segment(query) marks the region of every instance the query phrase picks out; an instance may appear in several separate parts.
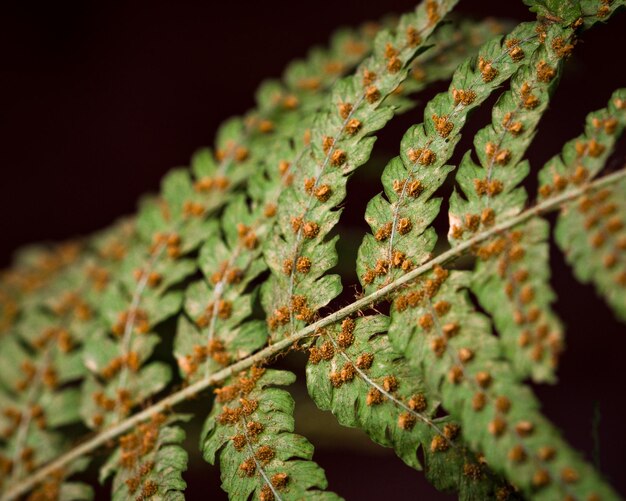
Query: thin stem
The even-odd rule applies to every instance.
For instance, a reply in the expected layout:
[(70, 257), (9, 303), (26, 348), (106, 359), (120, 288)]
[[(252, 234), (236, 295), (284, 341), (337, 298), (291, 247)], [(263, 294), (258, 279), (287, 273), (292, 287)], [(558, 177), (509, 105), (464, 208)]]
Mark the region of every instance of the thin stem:
[(111, 427), (75, 447), (45, 466), (36, 471), (4, 493), (0, 501), (7, 501), (15, 499), (46, 479), (47, 476), (114, 439), (155, 414), (163, 412), (237, 373), (263, 361), (277, 354), (301, 339), (312, 334), (319, 329), (334, 323), (383, 299), (393, 292), (435, 267), (459, 257), (477, 244), (486, 240), (539, 214), (560, 208), (564, 204), (576, 199), (588, 191), (608, 186), (626, 178), (626, 167), (613, 173), (581, 186), (545, 200), (511, 218), (475, 235), (466, 241), (423, 264), (386, 286), (307, 326), (285, 339), (281, 340), (246, 358), (170, 395), (142, 411)]

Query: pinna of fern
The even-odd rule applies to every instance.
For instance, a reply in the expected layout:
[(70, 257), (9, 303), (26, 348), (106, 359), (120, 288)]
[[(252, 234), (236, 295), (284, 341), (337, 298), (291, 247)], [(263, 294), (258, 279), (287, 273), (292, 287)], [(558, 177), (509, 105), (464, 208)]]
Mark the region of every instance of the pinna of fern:
[(217, 392), (216, 402), (204, 425), (201, 440), (201, 447), (205, 460), (214, 464), (219, 453), (223, 489), (234, 499), (247, 499), (254, 491), (258, 499), (269, 501), (276, 499), (341, 499), (335, 494), (323, 491), (328, 485), (324, 472), (317, 464), (310, 460), (313, 454), (313, 446), (303, 437), (294, 433), (293, 401), (289, 393), (273, 386), (291, 384), (295, 378), (291, 372), (253, 368), (247, 373), (243, 373)]
[(169, 500), (184, 500), (183, 492), (186, 486), (181, 474), (187, 468), (187, 454), (180, 445), (185, 437), (185, 431), (179, 426), (174, 426), (174, 423), (188, 420), (189, 416), (156, 414), (148, 421), (139, 425), (136, 429), (120, 437), (119, 446), (100, 469), (100, 481), (104, 482), (110, 475), (114, 473), (111, 498), (117, 500), (129, 499), (132, 495), (140, 499), (155, 498)]
[[(513, 490), (506, 482), (483, 465), (479, 457), (468, 450), (463, 440), (459, 424), (448, 416), (443, 415), (439, 400), (433, 397), (424, 384), (422, 375), (409, 364), (406, 358), (392, 347), (386, 332), (389, 326), (389, 319), (381, 314), (353, 319), (347, 318), (339, 325), (333, 325), (319, 330), (317, 344), (310, 348), (307, 369), (307, 386), (311, 396), (319, 408), (332, 411), (342, 425), (361, 428), (378, 444), (393, 448), (406, 464), (418, 470), (424, 470), (428, 480), (439, 490), (457, 492), (460, 499), (494, 498), (500, 495), (512, 494)], [(422, 463), (418, 458), (418, 450), (424, 458)]]
[[(200, 445), (209, 461), (220, 459), (224, 487), (233, 498), (283, 499), (329, 496), (322, 470), (311, 461), (312, 446), (294, 433), (290, 395), (271, 386), (291, 382), (290, 374), (259, 368), (268, 358), (311, 334), (307, 383), (317, 406), (332, 410), (343, 424), (362, 427), (378, 442), (393, 447), (406, 462), (419, 469), (414, 452), (421, 446), (427, 475), (438, 488), (457, 490), (463, 499), (520, 494), (535, 498), (613, 499), (616, 494), (563, 440), (538, 410), (538, 402), (520, 381), (529, 375), (539, 381), (553, 378), (555, 355), (563, 348), (559, 323), (552, 312), (546, 262), (546, 224), (537, 216), (545, 210), (564, 208), (560, 220), (574, 216), (595, 231), (593, 241), (569, 225), (558, 234), (577, 270), (591, 263), (599, 270), (592, 278), (618, 312), (623, 305), (622, 182), (617, 174), (594, 181), (623, 125), (623, 90), (591, 122), (593, 129), (543, 171), (541, 200), (528, 210), (520, 184), (530, 167), (521, 160), (557, 81), (572, 35), (611, 15), (623, 2), (531, 2), (541, 15), (539, 22), (522, 24), (505, 37), (491, 41), (454, 73), (451, 88), (426, 104), (425, 123), (410, 129), (402, 140), (400, 157), (391, 162), (382, 176), (386, 195), (369, 204), (367, 216), (373, 231), (361, 247), (357, 266), (366, 296), (325, 318), (317, 311), (341, 290), (339, 281), (325, 274), (337, 260), (333, 241), (325, 238), (340, 216), (337, 208), (345, 195), (345, 176), (367, 160), (377, 131), (408, 102), (393, 93), (407, 76), (412, 60), (451, 4), (428, 1), (413, 15), (402, 17), (398, 29), (379, 34), (371, 57), (356, 69), (356, 76), (336, 81), (336, 71), (326, 82), (275, 92), (269, 86), (260, 94), (261, 112), (224, 125), (215, 155), (205, 151), (195, 157), (192, 172), (177, 169), (164, 180), (161, 197), (144, 202), (122, 260), (109, 268), (96, 253), (86, 255), (94, 277), (106, 277), (103, 294), (97, 297), (88, 337), (76, 336), (76, 350), (85, 361), (64, 393), (80, 399), (76, 385), (83, 379), (82, 413), (87, 425), (101, 431), (81, 448), (86, 452), (126, 432), (104, 471), (115, 471), (114, 496), (181, 498), (186, 455), (180, 444), (184, 417), (169, 413), (169, 406), (212, 385), (221, 384)], [(433, 258), (436, 234), (429, 228), (441, 205), (432, 196), (454, 167), (447, 165), (469, 112), (510, 77), (511, 86), (494, 105), (491, 124), (475, 137), (478, 165), (466, 154), (456, 177), (460, 189), (450, 201), (451, 249)], [(170, 383), (169, 368), (152, 356), (164, 320), (178, 315), (174, 355), (189, 386), (134, 414), (134, 408)], [(72, 452), (25, 480), (22, 472), (10, 481), (8, 499), (30, 487), (68, 489), (62, 480), (80, 466)], [(52, 305), (32, 294), (33, 303), (19, 311), (9, 305), (9, 318), (18, 318), (20, 341), (7, 337), (32, 360), (29, 335), (58, 320), (48, 316)], [(475, 271), (448, 271), (438, 266), (469, 252), (478, 257)], [(381, 301), (392, 301), (390, 321), (380, 314), (350, 320), (349, 315)], [(259, 321), (252, 314), (257, 282), (268, 266), (271, 272), (260, 293), (268, 321)], [(72, 289), (82, 276), (71, 269), (45, 291)], [(473, 291), (502, 337), (493, 336), (489, 317), (477, 312), (466, 292)], [(489, 299), (504, 291), (506, 309), (498, 310)], [(248, 197), (234, 194), (249, 176)], [(520, 322), (504, 313), (521, 305)], [(440, 405), (450, 416), (433, 418)], [(71, 326), (76, 304), (66, 312)], [(308, 101), (304, 93), (323, 89)], [(524, 270), (532, 271), (531, 282), (521, 276)]]
[[(504, 218), (514, 216), (522, 210), (526, 201), (525, 190), (517, 186), (528, 174), (530, 168), (527, 162), (521, 160), (536, 131), (537, 124), (547, 108), (550, 96), (558, 81), (564, 59), (573, 49), (573, 30), (554, 26), (539, 33), (543, 40), (542, 45), (513, 77), (510, 90), (501, 95), (492, 112), (492, 124), (478, 132), (474, 139), (476, 153), (480, 160), (480, 167), (473, 162), (469, 153), (464, 156), (456, 178), (465, 199), (456, 192), (451, 196), (449, 217), (451, 224), (449, 236), (453, 244), (471, 236), (479, 226), (488, 227)], [(493, 317), (508, 355), (513, 361), (513, 367), (521, 378), (531, 375), (536, 380), (551, 379), (562, 347), (562, 336), (560, 323), (550, 306), (555, 296), (549, 285), (549, 264), (547, 260), (547, 247), (548, 224), (540, 218), (535, 218), (522, 227), (515, 228), (515, 233), (502, 233), (475, 250), (478, 257), (472, 287), (481, 304)], [(536, 335), (535, 326), (549, 342), (521, 342)]]
[[(626, 281), (626, 270), (624, 251), (626, 247), (626, 235), (624, 231), (624, 182), (622, 181), (609, 188), (593, 191), (575, 203), (564, 205), (559, 215), (555, 232), (557, 242), (581, 282), (592, 282), (619, 318), (626, 319), (626, 298), (623, 286)], [(619, 89), (613, 93), (606, 108), (599, 110), (588, 115), (584, 134), (566, 143), (561, 154), (552, 158), (539, 173), (539, 196), (546, 198), (569, 191), (574, 187), (583, 185), (597, 176), (612, 152), (626, 125), (626, 89)]]

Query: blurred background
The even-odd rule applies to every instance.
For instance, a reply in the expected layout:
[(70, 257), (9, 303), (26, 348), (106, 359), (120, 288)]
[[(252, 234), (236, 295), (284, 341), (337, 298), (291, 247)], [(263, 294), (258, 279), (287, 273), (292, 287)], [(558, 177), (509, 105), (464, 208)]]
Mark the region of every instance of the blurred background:
[[(305, 56), (311, 46), (325, 44), (334, 29), (377, 19), (390, 12), (399, 14), (414, 8), (414, 1), (361, 2), (353, 0), (307, 6), (291, 1), (238, 2), (170, 1), (45, 2), (4, 0), (0, 8), (0, 265), (6, 267), (15, 248), (33, 242), (62, 240), (104, 228), (120, 216), (134, 212), (140, 194), (157, 191), (160, 179), (171, 167), (185, 165), (195, 149), (212, 143), (218, 125), (229, 116), (242, 114), (254, 105), (254, 91), (264, 78), (277, 78), (289, 61)], [(567, 326), (567, 350), (562, 361), (559, 386), (536, 388), (547, 415), (561, 427), (566, 438), (600, 467), (622, 494), (626, 494), (626, 480), (621, 472), (626, 461), (626, 429), (623, 425), (625, 330), (589, 287), (577, 285), (558, 251), (552, 249), (553, 285), (560, 295), (555, 307)], [(304, 386), (293, 386), (299, 430), (316, 445), (315, 459), (326, 469), (331, 489), (349, 499), (378, 499), (384, 495), (399, 499), (455, 499), (432, 489), (419, 474), (404, 465), (391, 451), (373, 445), (362, 432), (340, 429), (331, 414), (319, 412), (306, 396)], [(600, 26), (583, 35), (528, 156), (535, 169), (557, 152), (565, 141), (581, 132), (586, 112), (604, 106), (613, 89), (626, 85), (626, 70), (621, 52), (626, 46), (626, 13), (620, 13), (606, 26)], [(419, 108), (395, 119), (377, 142), (374, 161), (351, 178), (343, 221), (348, 237), (341, 246), (345, 292), (337, 304), (349, 302), (356, 278), (351, 270), (355, 249), (367, 228), (362, 218), (366, 201), (380, 190), (379, 175), (386, 160), (397, 154), (400, 137), (409, 126), (422, 120)], [(192, 455), (187, 475), (189, 499), (224, 499), (217, 469), (204, 463), (196, 452), (197, 430), (192, 425), (189, 440)], [(490, 15), (519, 21), (533, 19), (522, 2), (463, 0), (456, 11), (479, 19)], [(455, 159), (472, 146), (468, 138), (490, 119), (485, 112), (473, 116)], [(295, 353), (280, 363), (303, 376), (303, 358)], [(624, 141), (611, 162), (612, 169), (626, 164)], [(442, 84), (417, 97), (421, 103), (448, 85)], [(109, 491), (101, 488), (97, 498), (106, 499)]]

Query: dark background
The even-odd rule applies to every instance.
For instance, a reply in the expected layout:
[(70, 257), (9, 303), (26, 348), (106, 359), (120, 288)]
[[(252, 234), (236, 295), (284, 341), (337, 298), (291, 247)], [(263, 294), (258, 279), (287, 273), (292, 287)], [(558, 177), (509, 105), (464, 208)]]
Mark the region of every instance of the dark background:
[[(185, 165), (194, 149), (211, 143), (219, 124), (229, 116), (241, 114), (254, 105), (253, 94), (261, 79), (279, 76), (286, 64), (316, 44), (324, 44), (335, 28), (376, 19), (390, 12), (402, 13), (413, 8), (413, 1), (315, 3), (305, 9), (301, 2), (221, 2), (153, 0), (149, 2), (2, 2), (0, 23), (0, 268), (9, 264), (11, 253), (19, 246), (36, 241), (64, 239), (103, 228), (123, 214), (132, 213), (140, 194), (157, 190), (161, 178), (172, 166)], [(554, 271), (553, 284), (560, 295), (555, 307), (567, 326), (567, 349), (559, 374), (559, 386), (537, 388), (546, 413), (562, 428), (567, 439), (590, 459), (599, 459), (601, 468), (623, 495), (626, 491), (623, 467), (626, 463), (626, 430), (621, 410), (626, 379), (624, 368), (624, 329), (589, 287), (578, 285), (556, 250), (551, 257)], [(361, 433), (341, 434), (329, 416), (314, 409), (296, 386), (296, 397), (301, 429), (317, 446), (315, 459), (326, 468), (332, 490), (351, 499), (403, 498), (448, 499), (438, 494), (388, 450), (371, 447)], [(604, 106), (612, 90), (626, 84), (623, 51), (626, 46), (626, 14), (619, 14), (609, 24), (584, 34), (528, 156), (535, 168), (558, 151), (564, 141), (580, 133), (586, 112)], [(490, 14), (520, 20), (532, 19), (521, 2), (464, 0), (456, 10), (480, 18)], [(217, 470), (194, 459), (187, 474), (189, 498), (222, 497)], [(360, 185), (359, 196), (347, 200), (347, 219), (362, 234), (366, 229), (362, 221), (364, 202), (381, 188), (359, 173), (349, 182)], [(377, 145), (376, 153), (388, 157), (395, 154), (403, 130), (422, 119), (418, 109), (393, 121)], [(489, 116), (477, 114), (465, 137), (482, 125)], [(624, 164), (623, 147), (610, 164), (616, 167)], [(599, 439), (592, 439), (594, 416)], [(466, 139), (458, 148), (461, 153), (470, 146)]]

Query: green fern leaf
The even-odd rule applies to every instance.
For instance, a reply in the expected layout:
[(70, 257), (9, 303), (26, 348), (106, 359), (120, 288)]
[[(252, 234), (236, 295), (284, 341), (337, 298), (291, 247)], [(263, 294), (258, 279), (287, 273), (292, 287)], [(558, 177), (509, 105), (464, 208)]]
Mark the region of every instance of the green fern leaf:
[(339, 499), (334, 493), (321, 491), (328, 486), (323, 470), (311, 460), (314, 447), (303, 437), (293, 433), (294, 427), (293, 414), (294, 402), (287, 391), (273, 387), (291, 384), (296, 378), (289, 372), (254, 368), (232, 381), (229, 385), (217, 390), (216, 404), (207, 419), (202, 432), (201, 447), (205, 460), (214, 465), (219, 455), (222, 480), (222, 487), (229, 495), (229, 499), (247, 499), (254, 493), (260, 500)]
[[(584, 283), (592, 282), (620, 320), (626, 321), (626, 233), (624, 229), (626, 225), (626, 183), (623, 179), (612, 186), (591, 192), (576, 204), (571, 204), (563, 209), (558, 218), (555, 233), (556, 240), (574, 269), (577, 279)], [(590, 219), (597, 219), (596, 231), (589, 234), (587, 229)]]
[(502, 349), (496, 337), (492, 336), (490, 323), (486, 317), (474, 311), (466, 293), (472, 276), (467, 272), (448, 272), (440, 268), (410, 289), (404, 297), (411, 296), (416, 300), (398, 309), (398, 298), (394, 304), (389, 336), (394, 346), (401, 346), (407, 358), (420, 369), (426, 383), (434, 394), (440, 396), (443, 405), (461, 424), (464, 435), (472, 449), (482, 452), (490, 465), (498, 471), (502, 471), (511, 483), (533, 498), (538, 500), (561, 499), (569, 495), (582, 500), (594, 495), (607, 499), (619, 499), (612, 490), (589, 465), (584, 462), (559, 436), (557, 431), (539, 412), (539, 404), (527, 387), (518, 383), (509, 362), (503, 358)]
[[(586, 283), (592, 282), (620, 318), (626, 319), (626, 297), (623, 285), (626, 281), (624, 264), (626, 243), (623, 235), (624, 183), (620, 182), (613, 186), (587, 195), (574, 203), (565, 204), (557, 220), (555, 235), (557, 241), (581, 282)], [(544, 199), (564, 194), (588, 182), (595, 177), (606, 163), (626, 125), (626, 89), (619, 89), (613, 93), (606, 108), (588, 114), (584, 134), (566, 143), (561, 154), (550, 159), (539, 173), (539, 196)]]
[(265, 264), (260, 258), (261, 250), (257, 240), (263, 237), (271, 223), (264, 214), (262, 205), (257, 211), (250, 212), (243, 197), (237, 197), (226, 209), (223, 218), (226, 241), (222, 241), (218, 226), (214, 224), (205, 236), (205, 242), (199, 254), (199, 264), (206, 279), (191, 284), (186, 291), (186, 310), (194, 325), (181, 315), (175, 342), (175, 354), (183, 376), (192, 381), (216, 371), (235, 360), (241, 359), (265, 345), (267, 334), (264, 324), (259, 321), (244, 322), (252, 313), (254, 294), (248, 292), (250, 283), (265, 269)]
[[(626, 175), (623, 170), (596, 181), (626, 123), (626, 90), (617, 91), (606, 109), (591, 115), (584, 135), (571, 142), (540, 173), (540, 201), (529, 209), (522, 184), (530, 170), (524, 156), (579, 32), (609, 18), (626, 0), (524, 0), (539, 17), (495, 38), (502, 26), (444, 19), (457, 0), (426, 0), (411, 15), (336, 33), (328, 49), (313, 49), (305, 60), (289, 65), (280, 81), (267, 81), (257, 90), (255, 110), (221, 124), (213, 150), (198, 150), (188, 168), (175, 169), (164, 179), (159, 195), (142, 200), (138, 214), (96, 236), (45, 249), (29, 247), (18, 255), (14, 269), (0, 275), (0, 485), (3, 499), (15, 499), (33, 489), (32, 499), (92, 498), (90, 487), (68, 480), (88, 467), (86, 454), (120, 439), (101, 472), (101, 480), (113, 476), (114, 499), (183, 499), (186, 458), (180, 424), (187, 417), (169, 413), (172, 407), (216, 384), (218, 388), (200, 443), (206, 460), (221, 463), (223, 487), (232, 499), (332, 499), (323, 470), (312, 461), (313, 445), (293, 432), (293, 399), (281, 386), (294, 382), (292, 373), (258, 368), (289, 348), (308, 348), (307, 387), (319, 407), (333, 412), (341, 424), (363, 428), (376, 442), (393, 448), (405, 463), (424, 472), (437, 489), (457, 491), (463, 500), (526, 496), (535, 499), (616, 499), (616, 494), (558, 435), (521, 379), (551, 380), (562, 344), (561, 325), (552, 311), (547, 253), (548, 225), (539, 215), (559, 208), (556, 237), (581, 282), (592, 282), (620, 317), (626, 319)], [(322, 319), (319, 311), (341, 292), (341, 278), (327, 273), (339, 261), (332, 232), (340, 218), (349, 175), (369, 159), (376, 136), (392, 117), (417, 105), (408, 96), (456, 69), (451, 86), (426, 104), (424, 123), (411, 128), (402, 139), (400, 155), (383, 172), (384, 193), (371, 200), (365, 216), (372, 229), (359, 250), (357, 269), (366, 296)], [(459, 187), (450, 200), (450, 249), (433, 258), (438, 238), (432, 226), (443, 201), (434, 197), (454, 167), (448, 164), (469, 114), (510, 78), (510, 84), (492, 108), (492, 123), (475, 136), (476, 161), (467, 153), (455, 177)], [(467, 255), (477, 258), (473, 271), (448, 272), (437, 266)], [(176, 361), (184, 381), (181, 389), (173, 387), (171, 369)], [(70, 435), (82, 429), (81, 421), (95, 432), (76, 441)], [(391, 302), (391, 319), (376, 310), (378, 302)], [(347, 318), (370, 307), (377, 315)], [(176, 323), (173, 356), (167, 350)], [(163, 396), (143, 410), (137, 409), (163, 392)], [(476, 311), (473, 293), (488, 316)], [(260, 320), (259, 305), (268, 317)]]
[[(105, 251), (104, 245), (127, 233), (128, 227), (121, 225), (82, 244), (82, 255), (77, 254), (77, 245), (59, 247), (44, 257), (39, 253), (28, 252), (28, 265), (32, 271), (45, 259), (48, 271), (44, 279), (32, 284), (36, 292), (31, 297), (31, 301), (24, 304), (18, 321), (13, 325), (11, 334), (0, 338), (0, 351), (11, 359), (0, 371), (0, 424), (4, 432), (0, 442), (1, 450), (0, 457), (9, 485), (27, 476), (35, 468), (54, 458), (69, 447), (70, 443), (58, 429), (80, 422), (80, 390), (78, 386), (87, 373), (83, 360), (85, 340), (100, 326), (96, 313), (98, 294), (88, 279), (95, 261), (111, 269), (117, 265)], [(66, 475), (57, 475), (52, 483), (60, 488)], [(30, 280), (26, 274), (21, 280)]]
[(422, 469), (417, 453), (420, 449), (425, 459), (425, 470), (427, 478), (437, 489), (458, 491), (460, 499), (491, 499), (505, 486), (489, 476), (463, 444), (457, 424), (448, 417), (433, 417), (440, 403), (430, 398), (418, 372), (412, 368), (404, 357), (392, 348), (385, 333), (390, 319), (381, 315), (344, 320), (341, 326), (333, 325), (319, 332), (315, 345), (310, 348), (307, 369), (307, 385), (309, 393), (320, 409), (332, 411), (343, 426), (362, 428), (375, 442), (387, 447), (392, 447), (405, 463), (418, 470)]
[[(117, 273), (117, 279), (109, 285), (102, 298), (100, 311), (107, 328), (93, 333), (86, 344), (84, 352), (85, 364), (92, 373), (83, 386), (82, 416), (90, 427), (98, 428), (117, 421), (129, 413), (132, 407), (165, 387), (171, 378), (170, 369), (166, 364), (156, 362), (143, 367), (150, 357), (160, 337), (152, 331), (155, 326), (178, 312), (182, 302), (182, 293), (169, 290), (196, 270), (193, 260), (176, 258), (173, 254), (193, 250), (199, 243), (200, 226), (188, 235), (187, 244), (180, 245), (161, 241), (154, 246), (152, 255), (147, 260), (144, 246), (136, 247), (126, 255)], [(145, 231), (145, 222), (154, 212), (152, 207), (141, 213), (138, 228), (139, 232)], [(168, 251), (171, 257), (163, 257)]]
[(110, 475), (114, 475), (112, 486), (112, 500), (141, 499), (160, 499), (168, 501), (184, 500), (183, 492), (187, 485), (181, 476), (187, 467), (187, 454), (181, 445), (185, 438), (185, 433), (181, 427), (172, 425), (177, 421), (188, 420), (186, 416), (166, 416), (157, 413), (150, 421), (139, 425), (133, 430), (119, 439), (119, 446), (100, 469), (100, 481), (104, 482)]
[[(156, 362), (146, 365), (160, 337), (153, 331), (155, 326), (179, 312), (183, 297), (181, 292), (171, 290), (195, 271), (196, 267), (193, 260), (185, 257), (196, 250), (202, 241), (209, 222), (202, 216), (220, 205), (220, 197), (207, 196), (204, 189), (198, 189), (190, 174), (182, 170), (175, 170), (163, 180), (163, 199), (144, 201), (136, 222), (137, 240), (129, 252), (125, 252), (123, 258), (113, 273), (101, 300), (100, 313), (104, 328), (94, 331), (85, 346), (85, 364), (92, 373), (84, 382), (81, 412), (87, 425), (95, 429), (119, 421), (136, 405), (165, 387), (171, 378), (171, 370), (165, 363)], [(206, 174), (215, 167), (206, 155), (197, 155), (194, 160), (194, 171)], [(222, 136), (230, 137), (226, 126)], [(220, 138), (225, 143), (230, 139)]]

